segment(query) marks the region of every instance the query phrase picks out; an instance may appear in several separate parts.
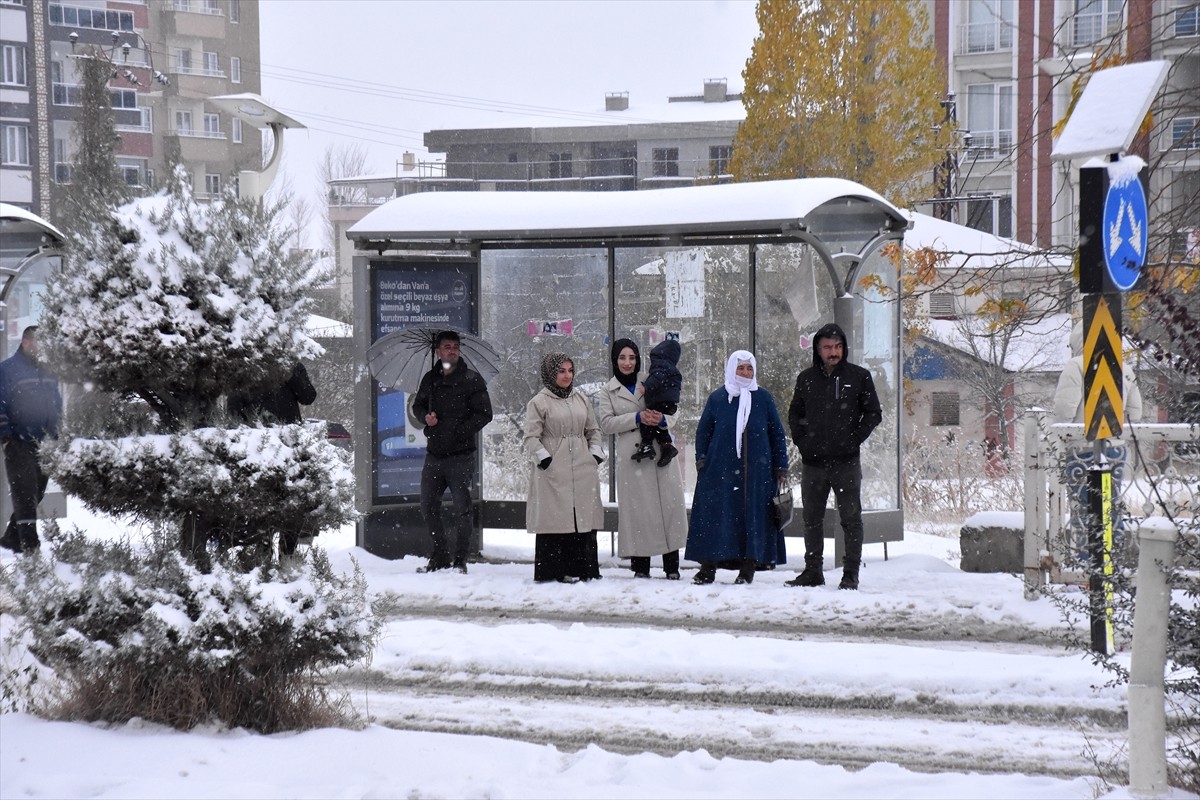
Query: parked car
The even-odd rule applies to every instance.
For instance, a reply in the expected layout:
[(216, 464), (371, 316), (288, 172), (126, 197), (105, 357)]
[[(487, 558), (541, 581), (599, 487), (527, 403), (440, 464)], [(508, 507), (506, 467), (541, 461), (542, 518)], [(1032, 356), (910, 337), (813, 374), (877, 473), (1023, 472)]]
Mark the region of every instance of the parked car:
[(335, 446), (348, 451), (353, 451), (353, 446), (351, 434), (340, 422), (311, 418), (305, 420), (306, 425), (315, 428), (319, 426), (324, 429), (328, 441)]

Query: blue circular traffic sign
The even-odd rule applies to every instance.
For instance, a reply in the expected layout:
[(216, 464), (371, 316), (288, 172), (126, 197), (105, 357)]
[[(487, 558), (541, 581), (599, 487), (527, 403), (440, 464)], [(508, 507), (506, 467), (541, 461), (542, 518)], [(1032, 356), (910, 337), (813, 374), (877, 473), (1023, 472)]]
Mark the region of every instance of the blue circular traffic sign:
[(1120, 183), (1111, 183), (1106, 196), (1102, 227), (1102, 239), (1106, 266), (1113, 284), (1121, 291), (1129, 290), (1139, 278), (1141, 266), (1145, 263), (1148, 240), (1148, 213), (1146, 200), (1141, 181), (1135, 176)]

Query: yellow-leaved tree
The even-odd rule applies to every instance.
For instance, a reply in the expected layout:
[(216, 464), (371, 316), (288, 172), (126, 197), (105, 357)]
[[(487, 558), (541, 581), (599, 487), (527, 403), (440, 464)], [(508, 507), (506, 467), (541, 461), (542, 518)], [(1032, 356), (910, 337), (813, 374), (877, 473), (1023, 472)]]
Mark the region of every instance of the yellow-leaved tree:
[(940, 104), (943, 79), (934, 48), (928, 43), (926, 14), (922, 5), (894, 0), (759, 0), (756, 11), (760, 30), (743, 74), (746, 118), (734, 141), (732, 171), (738, 181), (811, 177), (840, 177), (862, 182), (901, 206), (931, 195), (933, 169), (944, 157), (953, 135)]

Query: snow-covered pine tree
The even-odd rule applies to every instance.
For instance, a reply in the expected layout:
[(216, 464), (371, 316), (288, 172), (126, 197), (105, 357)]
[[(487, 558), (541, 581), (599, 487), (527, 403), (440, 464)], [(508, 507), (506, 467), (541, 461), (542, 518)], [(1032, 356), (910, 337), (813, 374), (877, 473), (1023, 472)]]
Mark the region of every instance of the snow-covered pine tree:
[(199, 557), (214, 530), (228, 542), (266, 544), (277, 531), (308, 532), (347, 521), (352, 515), (352, 479), (346, 455), (328, 444), (321, 433), (297, 425), (257, 429), (221, 427), (220, 398), (228, 392), (281, 383), (297, 360), (317, 356), (321, 349), (304, 331), (308, 290), (320, 276), (309, 259), (288, 253), (285, 230), (274, 223), (275, 209), (226, 195), (207, 204), (197, 203), (181, 168), (164, 192), (127, 203), (74, 233), (68, 264), (47, 286), (40, 334), (47, 359), (64, 380), (88, 389), (80, 406), (101, 405), (106, 413), (81, 414), (62, 440), (46, 449), (52, 474), (66, 491), (99, 511), (132, 514), (148, 521), (179, 524), (184, 551)]

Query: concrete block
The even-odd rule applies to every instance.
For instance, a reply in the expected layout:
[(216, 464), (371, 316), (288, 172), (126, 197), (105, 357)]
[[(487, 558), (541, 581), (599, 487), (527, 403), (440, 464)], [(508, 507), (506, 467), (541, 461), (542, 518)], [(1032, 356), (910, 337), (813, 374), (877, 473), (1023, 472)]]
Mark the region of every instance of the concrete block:
[(997, 524), (973, 524), (969, 520), (960, 530), (960, 568), (965, 572), (988, 573), (1006, 573), (1019, 574), (1023, 572), (1024, 528)]

